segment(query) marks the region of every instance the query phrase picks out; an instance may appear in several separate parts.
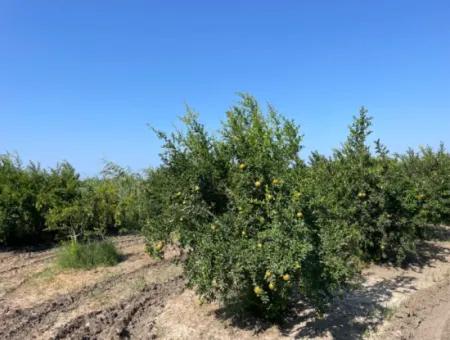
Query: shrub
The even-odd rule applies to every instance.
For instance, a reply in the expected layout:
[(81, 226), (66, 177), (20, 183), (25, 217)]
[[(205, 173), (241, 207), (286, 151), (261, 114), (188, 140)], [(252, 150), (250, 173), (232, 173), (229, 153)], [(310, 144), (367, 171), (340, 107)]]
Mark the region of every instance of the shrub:
[(68, 162), (59, 163), (56, 168), (48, 170), (41, 169), (39, 165), (32, 163), (24, 167), (18, 157), (7, 154), (0, 156), (0, 245), (14, 246), (29, 245), (58, 240), (65, 240), (69, 237), (86, 240), (90, 238), (113, 234), (138, 231), (142, 226), (149, 211), (143, 178), (111, 163), (106, 164), (102, 178), (89, 178), (81, 180), (78, 174)]
[(417, 212), (417, 222), (421, 227), (419, 231), (421, 235), (426, 234), (427, 225), (436, 225), (443, 224), (450, 225), (450, 155), (446, 150), (442, 143), (439, 148), (435, 153), (431, 147), (421, 147), (418, 153), (410, 149), (403, 155), (398, 155), (398, 173), (402, 174), (406, 178), (405, 185), (410, 188), (410, 194), (408, 202), (411, 209)]
[[(286, 308), (293, 293), (300, 291), (317, 301), (321, 300), (332, 290), (338, 287), (351, 276), (352, 270), (348, 270), (345, 274), (334, 274), (333, 260), (338, 253), (332, 249), (327, 249), (328, 262), (323, 264), (323, 252), (315, 249), (315, 241), (319, 238), (309, 206), (308, 197), (302, 197), (301, 192), (297, 191), (299, 171), (304, 166), (299, 156), (301, 138), (297, 125), (279, 115), (270, 106), (268, 115), (264, 115), (252, 97), (244, 95), (240, 104), (231, 109), (218, 138), (209, 136), (191, 111), (185, 118), (186, 133), (179, 132), (170, 136), (158, 133), (165, 141), (165, 152), (163, 156), (163, 165), (152, 179), (155, 187), (152, 193), (162, 215), (150, 220), (146, 228), (149, 252), (154, 255), (160, 254), (166, 243), (171, 241), (173, 233), (179, 235), (178, 241), (189, 253), (185, 266), (190, 285), (206, 300), (219, 299), (229, 305), (236, 304), (271, 319), (278, 318)], [(322, 242), (324, 248), (329, 244)]]
[[(414, 222), (414, 211), (407, 205), (408, 189), (404, 176), (399, 172), (395, 160), (389, 157), (387, 150), (378, 140), (376, 144), (376, 156), (372, 155), (366, 141), (370, 133), (371, 119), (363, 107), (358, 117), (355, 117), (347, 140), (341, 149), (335, 151), (331, 159), (320, 158), (316, 156), (319, 160), (312, 164), (313, 182), (315, 187), (320, 188), (314, 192), (319, 198), (315, 208), (318, 213), (318, 223), (322, 228), (329, 229), (337, 225), (342, 226), (340, 230), (346, 230), (346, 235), (351, 235), (353, 240), (348, 245), (353, 244), (358, 239), (356, 253), (363, 261), (393, 261), (397, 263), (403, 262), (409, 254), (414, 253), (416, 226)], [(346, 242), (347, 237), (342, 235), (337, 238), (333, 238), (333, 242)]]
[(102, 172), (103, 178), (98, 181), (100, 186), (107, 187), (103, 191), (110, 194), (103, 196), (108, 197), (104, 203), (105, 210), (109, 208), (112, 212), (110, 225), (107, 229), (113, 233), (124, 233), (140, 231), (150, 210), (148, 204), (148, 199), (144, 180), (142, 176), (125, 169), (113, 163), (108, 162)]
[(296, 190), (296, 197), (304, 203), (308, 212), (309, 226), (311, 230), (312, 249), (304, 266), (310, 270), (303, 275), (308, 275), (306, 282), (310, 285), (305, 287), (309, 295), (316, 304), (322, 305), (323, 299), (338, 292), (359, 273), (361, 262), (359, 248), (360, 234), (358, 229), (350, 226), (337, 205), (335, 200), (336, 178), (336, 170), (332, 165), (332, 161), (314, 152), (310, 158), (308, 166), (297, 169)]
[[(89, 178), (78, 183), (69, 199), (61, 200), (55, 199), (61, 204), (53, 204), (46, 216), (48, 229), (56, 232), (63, 240), (69, 236), (75, 239), (79, 238), (85, 240), (95, 237), (135, 231), (140, 229), (144, 222), (146, 214), (144, 195), (141, 178), (109, 162), (103, 172), (103, 178)], [(58, 194), (64, 186), (56, 185)], [(52, 193), (50, 193), (47, 201), (52, 202)]]
[(11, 246), (16, 246), (46, 241), (49, 235), (44, 232), (45, 226), (44, 212), (38, 204), (40, 192), (45, 191), (47, 175), (38, 165), (31, 163), (28, 167), (24, 168), (19, 158), (8, 154), (6, 155), (0, 155), (0, 244)]
[(60, 267), (65, 268), (86, 269), (90, 269), (99, 266), (112, 266), (116, 264), (120, 261), (120, 254), (113, 243), (110, 241), (94, 241), (86, 243), (82, 243), (72, 240), (72, 241), (65, 243), (60, 250), (57, 257), (57, 262)]

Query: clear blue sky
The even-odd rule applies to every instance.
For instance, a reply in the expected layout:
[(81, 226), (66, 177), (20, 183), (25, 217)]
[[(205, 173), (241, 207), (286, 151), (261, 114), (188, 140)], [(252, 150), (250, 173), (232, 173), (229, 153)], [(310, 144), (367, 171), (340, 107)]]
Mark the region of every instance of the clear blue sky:
[(282, 113), (296, 120), (302, 127), (306, 152), (316, 149), (326, 154), (345, 139), (346, 128), (361, 104), (365, 105), (374, 117), (376, 134), (394, 151), (403, 152), (408, 146), (450, 144), (450, 1), (379, 0), (375, 1), (251, 1), (135, 1), (131, 0), (79, 1), (19, 1), (1, 0), (0, 5), (0, 152), (17, 151), (23, 159), (39, 161), (45, 166), (54, 166), (58, 160), (69, 160), (84, 175), (97, 174), (104, 158), (138, 170), (159, 163), (160, 144), (148, 128), (147, 123), (164, 130), (171, 130), (187, 103), (200, 113), (201, 120), (212, 129), (218, 128), (226, 110), (237, 100), (236, 91), (252, 92), (262, 103), (271, 102)]

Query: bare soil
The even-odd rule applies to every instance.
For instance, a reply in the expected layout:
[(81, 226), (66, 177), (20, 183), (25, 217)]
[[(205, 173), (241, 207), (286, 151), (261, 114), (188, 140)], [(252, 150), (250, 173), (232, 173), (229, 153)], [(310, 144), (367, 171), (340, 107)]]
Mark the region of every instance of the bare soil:
[(144, 251), (143, 238), (136, 236), (116, 237), (114, 241), (124, 255), (124, 261), (113, 267), (102, 267), (86, 271), (76, 270), (63, 271), (54, 265), (56, 249), (15, 252), (0, 252), (0, 339), (238, 339), (269, 339), (292, 338), (327, 339), (450, 339), (450, 228), (442, 228), (436, 240), (420, 244), (420, 256), (406, 268), (371, 265), (364, 271), (360, 287), (333, 301), (327, 314), (320, 315), (312, 308), (300, 301), (293, 304), (292, 309), (282, 325), (274, 325), (250, 318), (239, 318), (231, 316), (225, 308), (216, 303), (202, 305), (192, 290), (185, 288), (185, 281), (181, 266), (174, 261), (177, 254), (176, 249), (168, 252), (165, 259), (159, 261), (151, 259)]
[(56, 250), (33, 253), (2, 253), (0, 259), (0, 339), (108, 339), (121, 338), (146, 339), (153, 338), (152, 322), (170, 296), (181, 293), (185, 285), (181, 267), (168, 258), (161, 261), (152, 260), (144, 251), (144, 240), (139, 237), (119, 237), (114, 240), (125, 257), (118, 266), (98, 268), (87, 271), (74, 270), (61, 272), (53, 263)]

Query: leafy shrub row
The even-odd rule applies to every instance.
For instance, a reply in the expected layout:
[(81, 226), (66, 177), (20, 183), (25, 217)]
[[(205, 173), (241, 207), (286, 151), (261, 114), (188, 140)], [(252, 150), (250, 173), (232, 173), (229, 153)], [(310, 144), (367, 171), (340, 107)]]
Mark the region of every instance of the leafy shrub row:
[(164, 142), (163, 163), (148, 179), (149, 195), (153, 213), (149, 215), (144, 231), (148, 241), (148, 252), (159, 257), (168, 243), (177, 242), (188, 254), (185, 266), (190, 285), (206, 300), (218, 299), (229, 305), (237, 305), (273, 319), (279, 317), (287, 307), (291, 295), (300, 293), (318, 306), (322, 306), (330, 296), (342, 289), (358, 273), (364, 261), (389, 261), (400, 264), (415, 253), (415, 242), (427, 224), (448, 222), (450, 157), (443, 147), (436, 153), (424, 148), (420, 154), (390, 155), (386, 147), (376, 140), (374, 154), (369, 147), (366, 139), (370, 135), (371, 121), (364, 107), (353, 121), (346, 142), (329, 157), (313, 152), (307, 164), (299, 158), (302, 137), (296, 124), (280, 116), (271, 106), (265, 115), (251, 96), (244, 95), (241, 102), (227, 111), (227, 118), (217, 136), (209, 134), (192, 111), (182, 119), (187, 129), (169, 135), (157, 132)]
[(145, 176), (130, 173), (113, 164), (107, 164), (100, 178), (81, 179), (71, 164), (63, 163), (50, 170), (45, 170), (32, 163), (25, 168), (17, 158), (7, 155), (0, 156), (0, 245), (18, 245), (72, 238), (73, 242), (65, 246), (66, 262), (86, 263), (82, 257), (84, 250), (75, 240), (88, 240), (103, 235), (142, 229), (147, 241), (147, 251), (154, 256), (162, 256), (166, 245), (176, 242), (187, 254), (185, 268), (189, 283), (206, 300), (218, 299), (227, 304), (250, 310), (271, 319), (281, 316), (293, 295), (301, 294), (319, 307), (324, 306), (328, 299), (352, 281), (364, 262), (381, 261), (402, 264), (415, 254), (416, 240), (426, 236), (430, 225), (450, 224), (450, 156), (442, 145), (436, 153), (430, 147), (393, 156), (379, 140), (375, 141), (374, 150), (369, 147), (368, 138), (371, 133), (371, 119), (363, 107), (352, 123), (346, 142), (329, 157), (313, 152), (306, 163), (300, 157), (302, 136), (295, 122), (285, 119), (270, 106), (266, 115), (252, 96), (243, 95), (240, 103), (229, 110), (225, 121), (218, 134), (210, 134), (190, 110), (183, 119), (186, 129), (170, 134), (157, 131), (158, 136), (164, 141), (161, 166), (147, 171)]
[(96, 236), (127, 231), (138, 230), (143, 223), (145, 208), (143, 180), (139, 176), (131, 174), (112, 164), (108, 164), (105, 168), (102, 178), (91, 178), (82, 180), (71, 165), (65, 162), (50, 170), (46, 170), (33, 163), (24, 167), (18, 158), (11, 155), (1, 155), (0, 160), (0, 245), (14, 246), (23, 245), (30, 245), (47, 242), (51, 242), (69, 237), (84, 239)]

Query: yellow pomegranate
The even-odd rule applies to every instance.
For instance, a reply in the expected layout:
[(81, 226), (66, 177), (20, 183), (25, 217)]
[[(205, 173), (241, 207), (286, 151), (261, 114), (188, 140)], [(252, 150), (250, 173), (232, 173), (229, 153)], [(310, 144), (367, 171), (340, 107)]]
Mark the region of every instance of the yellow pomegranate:
[(297, 212), (296, 216), (298, 216), (296, 217), (302, 219), (304, 216), (302, 212)]
[(289, 281), (290, 279), (290, 275), (288, 274), (284, 274), (282, 277), (283, 280), (285, 281)]
[(254, 289), (254, 293), (258, 296), (262, 295), (264, 291), (261, 287), (257, 286), (255, 286)]
[(159, 241), (155, 243), (154, 248), (156, 251), (160, 251), (163, 247), (164, 246), (164, 242), (163, 241)]
[(241, 170), (245, 170), (246, 168), (246, 164), (242, 163), (239, 165), (239, 169)]
[(259, 180), (258, 179), (255, 183), (255, 187), (258, 188), (260, 188), (262, 184), (263, 183)]
[(275, 282), (270, 282), (269, 285), (269, 289), (271, 290), (275, 290), (276, 289), (276, 285)]

